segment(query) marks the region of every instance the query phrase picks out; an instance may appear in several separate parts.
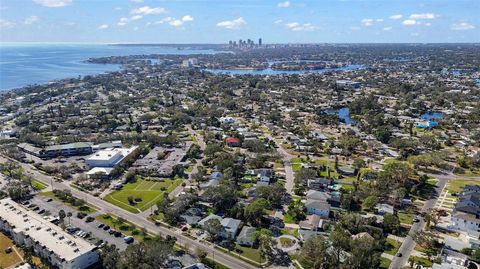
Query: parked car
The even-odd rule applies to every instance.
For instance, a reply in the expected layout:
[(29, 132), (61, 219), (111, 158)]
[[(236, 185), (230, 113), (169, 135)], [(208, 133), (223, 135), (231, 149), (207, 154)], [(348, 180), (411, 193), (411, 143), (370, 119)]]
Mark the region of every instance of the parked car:
[(88, 222), (86, 223), (92, 222), (96, 219), (90, 216), (88, 216), (85, 221)]
[(98, 228), (102, 228), (106, 225), (102, 223), (98, 225)]
[(103, 230), (108, 231), (110, 228), (111, 227), (107, 225), (103, 227)]
[(124, 239), (125, 243), (130, 244), (134, 242), (134, 238), (130, 236), (128, 236), (124, 237)]

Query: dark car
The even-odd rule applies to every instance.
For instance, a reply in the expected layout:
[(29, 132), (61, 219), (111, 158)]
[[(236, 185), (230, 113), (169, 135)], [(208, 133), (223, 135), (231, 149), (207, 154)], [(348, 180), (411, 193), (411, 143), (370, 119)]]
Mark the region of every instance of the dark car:
[(103, 231), (104, 230), (106, 231), (110, 229), (110, 226), (107, 225), (103, 227)]
[(112, 235), (112, 234), (116, 233), (116, 231), (112, 229), (107, 232)]
[(92, 222), (96, 219), (90, 216), (88, 216), (85, 221), (88, 223)]
[(52, 198), (48, 198), (50, 199), (46, 200), (46, 202), (52, 202), (54, 200)]
[(41, 209), (38, 213), (41, 214), (45, 213), (45, 209)]
[(117, 237), (121, 237), (122, 235), (122, 233), (118, 231), (115, 231), (114, 236)]
[(403, 256), (402, 253), (397, 253), (396, 256), (398, 257), (402, 257)]
[(98, 225), (98, 228), (102, 228), (106, 225), (102, 223)]

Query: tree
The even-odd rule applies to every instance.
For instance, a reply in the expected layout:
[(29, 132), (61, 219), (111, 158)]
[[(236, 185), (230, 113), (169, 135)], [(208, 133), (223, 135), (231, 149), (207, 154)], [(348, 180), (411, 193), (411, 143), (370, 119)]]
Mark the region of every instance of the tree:
[(305, 212), (306, 210), (304, 203), (300, 200), (292, 200), (288, 207), (287, 213), (292, 217), (295, 222), (302, 221), (300, 220), (305, 220), (306, 216)]
[(367, 196), (369, 197), (365, 198), (362, 204), (363, 209), (367, 211), (373, 211), (374, 209), (374, 208), (379, 201), (379, 198), (376, 196)]
[(366, 167), (366, 164), (364, 160), (360, 159), (355, 159), (352, 166), (354, 166), (352, 167), (358, 171), (361, 169)]
[(217, 219), (211, 219), (207, 221), (206, 221), (204, 225), (204, 229), (209, 233), (210, 239), (212, 241), (216, 240), (219, 235), (220, 235), (222, 228), (220, 221)]
[(278, 184), (273, 184), (275, 185), (259, 186), (256, 188), (255, 193), (259, 198), (263, 198), (267, 200), (271, 206), (276, 208), (281, 207), (283, 198), (286, 193), (286, 190), (282, 185)]
[(138, 244), (130, 244), (121, 256), (119, 260), (118, 268), (128, 269), (147, 268), (157, 268), (162, 265), (167, 261), (169, 256), (173, 253), (173, 248), (176, 241), (174, 237), (167, 236), (166, 238), (160, 237), (162, 236), (157, 236), (150, 240), (145, 242), (141, 242)]
[(337, 267), (341, 264), (342, 260), (342, 252), (351, 250), (350, 249), (351, 234), (345, 229), (339, 226), (337, 226), (330, 234), (329, 238), (332, 243), (332, 248), (329, 254), (329, 262), (332, 266)]
[(313, 179), (317, 177), (317, 171), (313, 169), (307, 168), (302, 168), (297, 172), (296, 171), (295, 176), (294, 180), (296, 184), (300, 184), (304, 185), (309, 179)]
[(61, 221), (62, 222), (63, 222), (65, 217), (66, 217), (66, 213), (65, 212), (62, 208), (59, 212), (59, 217)]
[(72, 212), (67, 212), (66, 216), (68, 217), (69, 223), (70, 225), (71, 222), (70, 221), (72, 216), (73, 216)]
[(265, 209), (268, 204), (267, 200), (263, 199), (264, 198), (260, 198), (246, 206), (244, 215), (247, 220), (252, 223), (258, 223), (260, 220), (266, 213)]
[(120, 259), (120, 254), (118, 250), (115, 245), (106, 244), (102, 249), (102, 251), (100, 251), (100, 261), (104, 268), (107, 269), (115, 269), (119, 268), (118, 264)]
[(384, 215), (383, 222), (383, 226), (386, 231), (393, 233), (398, 233), (400, 230), (400, 221), (397, 215), (387, 213)]
[(253, 239), (258, 242), (260, 253), (262, 257), (266, 260), (270, 259), (273, 255), (273, 248), (274, 242), (272, 237), (272, 233), (270, 230), (266, 229), (262, 229), (255, 231), (252, 235)]
[(380, 264), (380, 253), (377, 249), (376, 241), (371, 238), (366, 237), (362, 237), (362, 238), (351, 241), (351, 256), (347, 260), (348, 268), (355, 269), (374, 268), (378, 268)]
[(327, 250), (328, 249), (328, 245), (324, 238), (319, 235), (315, 235), (306, 240), (303, 246), (300, 251), (300, 254), (303, 260), (311, 264), (313, 269), (319, 269), (324, 268), (328, 263), (329, 258), (330, 260), (330, 255)]

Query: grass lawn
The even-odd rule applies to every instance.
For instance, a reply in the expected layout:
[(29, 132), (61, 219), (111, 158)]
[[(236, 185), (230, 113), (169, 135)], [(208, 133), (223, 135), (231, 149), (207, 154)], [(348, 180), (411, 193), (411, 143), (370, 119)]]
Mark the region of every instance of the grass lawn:
[(80, 211), (84, 213), (89, 214), (93, 213), (97, 211), (93, 206), (89, 205), (80, 206), (76, 206), (60, 199), (51, 191), (47, 192), (41, 192), (37, 194), (41, 196), (49, 197), (58, 201), (70, 207)]
[(405, 224), (409, 224), (409, 225), (413, 224), (413, 219), (414, 219), (416, 215), (412, 213), (402, 212), (398, 212), (398, 216), (401, 223)]
[(293, 163), (292, 166), (292, 170), (296, 172), (300, 171), (302, 167), (302, 164), (300, 163)]
[[(22, 257), (14, 250), (13, 249), (14, 247), (20, 254), (20, 250), (16, 248), (15, 247), (13, 241), (2, 233), (0, 233), (0, 268), (7, 268), (11, 266), (13, 266), (21, 262), (22, 262)], [(13, 251), (7, 254), (5, 250), (10, 247), (12, 247)]]
[[(133, 213), (137, 213), (148, 209), (167, 194), (174, 190), (184, 180), (180, 179), (165, 179), (162, 181), (151, 181), (140, 179), (135, 182), (124, 185), (121, 190), (115, 191), (105, 197), (104, 199), (109, 202), (124, 209)], [(141, 199), (135, 204), (129, 204), (128, 197), (132, 197), (135, 199)]]
[(104, 215), (100, 215), (95, 218), (96, 220), (105, 224), (109, 226), (113, 229), (120, 231), (124, 234), (129, 235), (135, 238), (135, 240), (140, 241), (148, 240), (153, 236), (150, 234), (143, 234), (139, 228), (133, 224), (127, 221), (126, 221), (121, 224), (117, 222), (117, 217), (111, 214), (102, 214)]
[(44, 190), (42, 189), (48, 188), (46, 187), (48, 186), (43, 183), (37, 180), (32, 180), (32, 182), (31, 182), (33, 187), (37, 190)]
[(239, 246), (241, 245), (236, 244), (236, 249), (241, 250), (241, 253), (239, 253), (240, 255), (259, 263), (262, 263), (263, 261), (259, 250), (254, 248)]
[(187, 169), (184, 170), (189, 173), (192, 172), (193, 168), (194, 168), (194, 164), (190, 164)]
[(295, 243), (292, 239), (283, 237), (278, 240), (280, 240), (280, 244), (284, 247), (287, 248), (292, 247)]
[(286, 213), (282, 216), (284, 216), (284, 223), (295, 223), (295, 222), (292, 216), (287, 213)]
[(392, 255), (395, 255), (400, 247), (401, 245), (401, 243), (393, 239), (389, 238), (387, 238), (386, 241), (386, 248), (385, 253)]
[(480, 183), (480, 181), (470, 180), (464, 180), (457, 179), (449, 181), (449, 182), (447, 186), (448, 191), (452, 193), (454, 192), (457, 193), (461, 191), (465, 185), (475, 185)]
[(392, 261), (387, 258), (381, 257), (380, 260), (380, 267), (378, 268), (383, 269), (388, 269)]
[(433, 266), (433, 262), (428, 260), (428, 259), (422, 257), (412, 256), (411, 255), (411, 259), (413, 259), (415, 264), (417, 264), (421, 265), (425, 267), (431, 267)]

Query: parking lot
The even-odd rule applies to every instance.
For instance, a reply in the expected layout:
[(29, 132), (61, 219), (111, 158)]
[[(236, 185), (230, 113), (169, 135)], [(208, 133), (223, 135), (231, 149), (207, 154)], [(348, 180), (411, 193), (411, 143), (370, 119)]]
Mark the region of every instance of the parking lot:
[[(58, 216), (59, 211), (63, 209), (66, 213), (71, 212), (73, 216), (65, 218), (64, 222), (67, 227), (67, 231), (71, 232), (73, 235), (82, 237), (93, 244), (99, 245), (103, 242), (116, 245), (120, 250), (124, 250), (127, 246), (123, 237), (123, 235), (117, 237), (113, 234), (110, 234), (108, 229), (101, 223), (95, 220), (88, 222), (87, 217), (81, 219), (77, 217), (78, 210), (77, 210), (49, 197), (35, 196), (26, 207), (30, 206), (32, 211), (38, 207), (35, 211), (44, 215), (49, 215), (53, 219)], [(96, 212), (88, 215), (94, 218), (102, 213)], [(30, 205), (32, 204), (36, 205), (36, 207)]]

